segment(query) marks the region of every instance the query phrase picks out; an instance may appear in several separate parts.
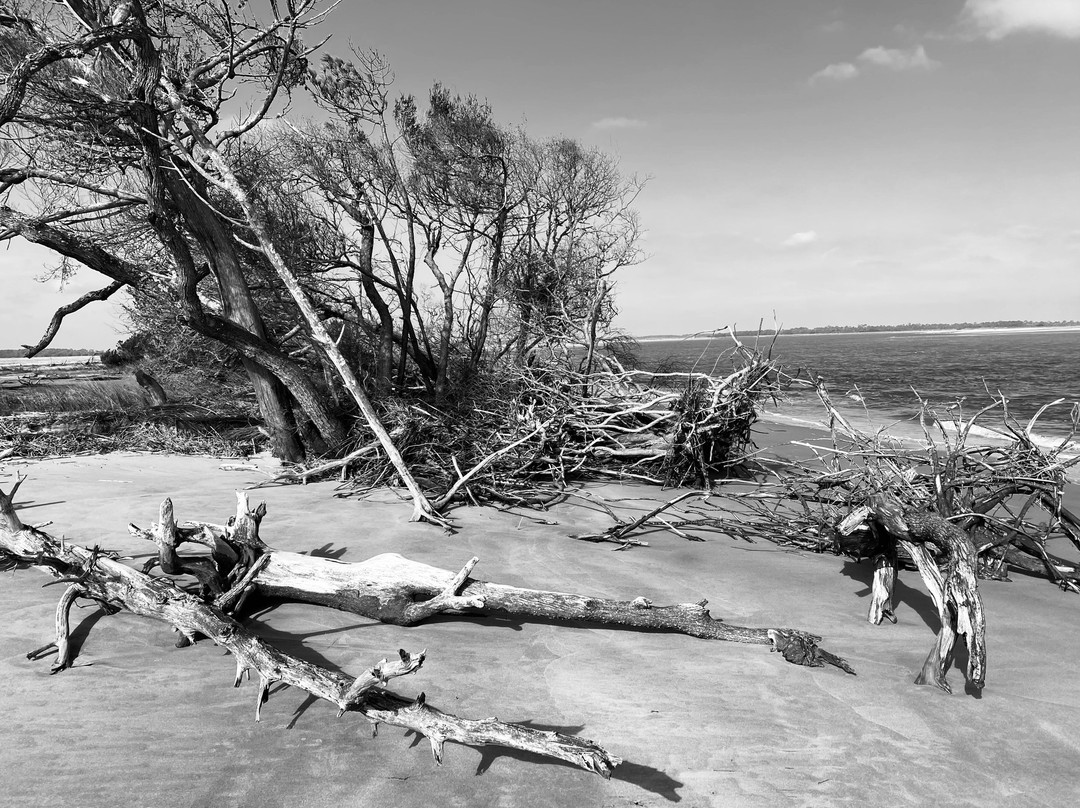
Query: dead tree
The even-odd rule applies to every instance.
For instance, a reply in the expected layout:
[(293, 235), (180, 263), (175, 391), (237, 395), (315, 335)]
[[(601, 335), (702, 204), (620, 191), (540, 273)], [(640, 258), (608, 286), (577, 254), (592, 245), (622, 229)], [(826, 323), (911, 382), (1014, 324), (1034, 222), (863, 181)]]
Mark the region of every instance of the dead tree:
[(892, 612), (892, 598), (900, 548), (913, 560), (938, 610), (941, 625), (937, 639), (916, 680), (915, 684), (932, 684), (948, 692), (952, 692), (945, 675), (950, 665), (956, 635), (964, 635), (968, 650), (967, 681), (978, 691), (984, 686), (986, 668), (985, 615), (976, 577), (977, 557), (975, 545), (965, 532), (939, 515), (906, 507), (893, 497), (879, 495), (872, 498), (870, 505), (852, 514), (839, 529), (841, 549), (851, 556), (874, 556), (875, 570), (868, 620), (878, 625), (884, 616), (895, 622)]
[[(8, 494), (0, 491), (0, 550), (17, 561), (41, 567), (67, 586), (57, 607), (55, 640), (27, 656), (36, 658), (56, 648), (55, 674), (70, 665), (69, 610), (77, 598), (95, 600), (107, 613), (123, 609), (172, 624), (189, 644), (202, 635), (230, 652), (236, 661), (235, 687), (254, 672), (259, 678), (254, 717), (259, 721), (263, 704), (267, 701), (271, 685), (279, 682), (302, 689), (339, 707), (339, 715), (355, 711), (377, 727), (380, 722), (412, 730), (429, 738), (435, 762), (440, 764), (445, 740), (477, 746), (503, 746), (563, 760), (605, 777), (622, 761), (590, 740), (503, 722), (495, 718), (471, 720), (444, 713), (427, 704), (423, 693), (412, 700), (385, 689), (389, 680), (416, 672), (424, 663), (427, 653), (399, 651), (395, 659), (383, 659), (355, 677), (315, 665), (281, 652), (230, 617), (216, 602), (187, 592), (169, 579), (152, 576), (123, 564), (114, 554), (69, 543), (22, 523), (12, 503), (21, 479)], [(252, 540), (246, 523), (236, 527), (234, 536), (239, 544)], [(220, 602), (234, 602), (235, 591), (219, 595)], [(159, 535), (168, 540), (167, 523)], [(240, 591), (249, 583), (246, 579), (239, 582)], [(173, 555), (159, 544), (164, 555)]]
[[(597, 625), (669, 631), (700, 638), (771, 646), (792, 663), (814, 667), (830, 664), (854, 674), (847, 661), (817, 646), (821, 638), (808, 632), (789, 628), (751, 628), (732, 625), (711, 616), (705, 602), (660, 606), (643, 597), (619, 601), (576, 594), (527, 589), (486, 582), (468, 577), (479, 559), (473, 557), (457, 573), (387, 553), (354, 564), (271, 549), (258, 536), (266, 506), (251, 509), (245, 492), (237, 492), (237, 511), (225, 527), (199, 521), (177, 526), (170, 499), (162, 503), (160, 520), (147, 531), (131, 525), (131, 532), (158, 545), (159, 556), (147, 563), (146, 572), (153, 566), (193, 574), (210, 594), (231, 583), (232, 589), (217, 600), (220, 607), (234, 610), (237, 601), (253, 591), (282, 599), (323, 605), (397, 625), (413, 626), (437, 614), (462, 612), (501, 615), (529, 619), (590, 622)], [(201, 557), (197, 568), (192, 559), (178, 556), (175, 549), (186, 541), (210, 546), (211, 558)]]

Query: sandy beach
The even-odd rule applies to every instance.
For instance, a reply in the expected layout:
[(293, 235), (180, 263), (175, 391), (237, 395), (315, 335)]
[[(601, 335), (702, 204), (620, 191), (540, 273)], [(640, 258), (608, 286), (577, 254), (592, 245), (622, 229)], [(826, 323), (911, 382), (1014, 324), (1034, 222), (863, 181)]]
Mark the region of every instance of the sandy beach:
[[(374, 739), (369, 724), (295, 690), (275, 688), (258, 724), (254, 722), (255, 685), (230, 688), (234, 664), (209, 642), (178, 650), (168, 626), (127, 614), (106, 617), (95, 607), (75, 611), (76, 667), (51, 677), (48, 659), (32, 662), (24, 655), (50, 640), (58, 588), (36, 569), (3, 573), (0, 633), (0, 761), (5, 805), (154, 806), (667, 806), (908, 805), (1061, 806), (1077, 796), (1071, 766), (1080, 760), (1080, 691), (1075, 674), (1078, 600), (1044, 581), (1014, 573), (1012, 583), (981, 582), (988, 615), (988, 681), (980, 698), (964, 693), (962, 667), (950, 673), (955, 695), (911, 684), (938, 630), (935, 610), (916, 573), (901, 573), (896, 625), (871, 626), (865, 619), (871, 568), (839, 557), (792, 552), (768, 543), (746, 544), (713, 532), (692, 543), (667, 532), (649, 534), (650, 547), (621, 552), (568, 538), (611, 524), (599, 509), (562, 505), (545, 514), (470, 508), (455, 510), (456, 534), (408, 522), (409, 506), (387, 490), (362, 500), (333, 498), (334, 483), (262, 488), (252, 495), (269, 506), (262, 537), (273, 547), (356, 561), (387, 551), (455, 570), (472, 555), (480, 556), (474, 577), (508, 584), (626, 599), (642, 595), (660, 604), (708, 600), (713, 615), (739, 625), (799, 627), (823, 635), (822, 646), (848, 659), (859, 675), (793, 666), (765, 648), (659, 633), (449, 616), (415, 628), (395, 627), (315, 606), (257, 604), (251, 621), (272, 642), (304, 659), (355, 673), (402, 648), (429, 651), (423, 670), (392, 685), (401, 694), (425, 692), (431, 705), (463, 716), (499, 718), (584, 735), (625, 760), (608, 782), (575, 768), (523, 754), (447, 744), (444, 766), (435, 767), (425, 740), (385, 726)], [(127, 535), (128, 521), (147, 526), (164, 496), (172, 496), (179, 518), (222, 522), (233, 507), (233, 491), (265, 480), (258, 472), (222, 470), (214, 458), (118, 454), (2, 464), (0, 486), (8, 488), (16, 471), (29, 476), (17, 499), (25, 522), (54, 522), (49, 530), (83, 544), (115, 549), (141, 563), (150, 546)], [(596, 485), (588, 491), (630, 515), (669, 493), (636, 486)], [(806, 436), (796, 427), (772, 425), (769, 438), (780, 442)]]

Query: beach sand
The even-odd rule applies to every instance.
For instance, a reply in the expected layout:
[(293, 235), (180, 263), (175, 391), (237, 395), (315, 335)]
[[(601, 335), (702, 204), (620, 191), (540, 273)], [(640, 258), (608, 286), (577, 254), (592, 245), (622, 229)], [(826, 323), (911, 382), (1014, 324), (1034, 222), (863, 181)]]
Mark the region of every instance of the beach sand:
[[(519, 753), (446, 744), (444, 766), (435, 767), (426, 740), (384, 726), (374, 739), (367, 723), (293, 689), (273, 689), (260, 723), (254, 723), (255, 684), (230, 687), (234, 663), (209, 642), (178, 650), (166, 625), (124, 613), (106, 618), (94, 607), (76, 611), (77, 667), (50, 677), (50, 659), (29, 662), (24, 654), (50, 640), (59, 587), (40, 588), (50, 579), (34, 569), (3, 573), (0, 586), (0, 804), (14, 806), (511, 806), (900, 806), (904, 805), (1059, 806), (1076, 802), (1075, 764), (1080, 763), (1077, 598), (1041, 580), (1014, 573), (1012, 583), (981, 582), (988, 618), (988, 679), (980, 699), (964, 692), (962, 667), (949, 673), (955, 695), (912, 684), (938, 630), (935, 610), (916, 573), (900, 573), (896, 626), (866, 623), (871, 566), (708, 534), (693, 543), (666, 532), (647, 535), (650, 547), (621, 552), (568, 538), (611, 524), (599, 509), (562, 505), (545, 514), (459, 508), (455, 535), (407, 521), (411, 506), (386, 490), (363, 500), (333, 498), (333, 483), (263, 488), (252, 495), (268, 504), (262, 535), (271, 546), (356, 561), (387, 550), (452, 570), (479, 555), (474, 576), (501, 583), (627, 599), (641, 595), (661, 604), (708, 599), (713, 615), (741, 625), (800, 627), (823, 635), (822, 646), (848, 659), (859, 675), (793, 666), (764, 647), (705, 641), (682, 635), (450, 616), (405, 629), (310, 605), (259, 606), (251, 620), (269, 641), (302, 658), (355, 673), (401, 648), (429, 651), (423, 670), (392, 685), (401, 694), (427, 693), (429, 704), (463, 716), (523, 722), (590, 737), (624, 760), (609, 782), (576, 768)], [(266, 479), (254, 472), (222, 471), (217, 459), (118, 453), (0, 466), (0, 485), (7, 489), (16, 470), (29, 476), (17, 499), (25, 522), (53, 521), (51, 532), (145, 559), (151, 548), (127, 534), (127, 523), (150, 524), (163, 497), (172, 496), (179, 518), (222, 522), (234, 507), (233, 491)], [(587, 489), (632, 514), (670, 492), (609, 484)], [(808, 437), (796, 427), (773, 427), (773, 440)]]

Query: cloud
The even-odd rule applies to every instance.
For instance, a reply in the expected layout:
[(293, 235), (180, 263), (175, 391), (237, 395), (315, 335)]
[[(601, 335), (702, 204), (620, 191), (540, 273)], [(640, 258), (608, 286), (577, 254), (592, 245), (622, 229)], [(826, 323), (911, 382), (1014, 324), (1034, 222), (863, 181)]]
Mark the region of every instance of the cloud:
[(592, 123), (592, 127), (596, 129), (639, 129), (644, 128), (648, 125), (646, 121), (638, 119), (625, 117), (606, 117)]
[(829, 65), (811, 76), (809, 82), (813, 84), (823, 81), (845, 81), (855, 78), (859, 72), (858, 68), (853, 64), (849, 62), (843, 62)]
[(1040, 33), (1069, 38), (1080, 38), (1080, 3), (1076, 0), (966, 0), (960, 19), (971, 26), (981, 35), (991, 40), (999, 40), (1013, 33), (1022, 32)]
[(929, 71), (940, 67), (941, 63), (929, 57), (923, 45), (919, 45), (908, 50), (879, 46), (866, 49), (857, 58), (858, 65), (852, 62), (843, 62), (831, 64), (811, 76), (808, 83), (814, 84), (824, 81), (833, 81), (837, 82), (851, 80), (860, 75), (865, 67), (879, 67), (899, 72), (904, 71)]
[(859, 55), (858, 59), (863, 62), (897, 71), (920, 70), (934, 70), (942, 64), (930, 58), (921, 44), (909, 51), (882, 47), (869, 48)]
[(819, 237), (817, 231), (808, 231), (798, 232), (793, 234), (781, 242), (781, 246), (788, 248), (794, 248), (808, 245), (818, 241)]

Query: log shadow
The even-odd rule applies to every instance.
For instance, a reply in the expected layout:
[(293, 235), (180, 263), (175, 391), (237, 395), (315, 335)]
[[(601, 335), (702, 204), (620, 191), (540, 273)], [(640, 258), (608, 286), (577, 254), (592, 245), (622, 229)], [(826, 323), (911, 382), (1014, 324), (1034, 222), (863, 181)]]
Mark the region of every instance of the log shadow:
[[(421, 625), (435, 625), (441, 623), (459, 623), (463, 622), (480, 627), (491, 628), (503, 628), (518, 632), (522, 631), (526, 622), (530, 624), (568, 626), (570, 622), (559, 622), (543, 618), (533, 617), (526, 619), (521, 616), (498, 613), (461, 612), (456, 614), (442, 613), (433, 615), (425, 619)], [(591, 627), (584, 623), (581, 627)]]
[[(581, 768), (569, 762), (529, 752), (502, 747), (486, 746), (474, 747), (482, 755), (475, 772), (477, 776), (485, 774), (496, 760), (503, 757), (529, 762), (547, 765), (554, 765), (576, 769)], [(531, 720), (520, 720), (507, 722), (543, 732), (555, 732), (560, 734), (580, 736), (586, 725), (559, 726), (538, 724)]]
[(313, 694), (307, 693), (304, 701), (296, 707), (291, 718), (290, 722), (286, 725), (286, 729), (292, 730), (296, 725), (300, 717), (306, 713), (309, 709), (321, 700)]
[(69, 634), (69, 640), (70, 658), (73, 666), (79, 656), (92, 628), (108, 613), (97, 604), (93, 603), (97, 608), (77, 623)]
[(27, 501), (21, 501), (12, 505), (17, 511), (28, 510), (33, 508), (42, 507), (53, 505), (66, 504), (67, 501), (63, 500), (44, 502), (39, 502), (32, 500)]
[(612, 779), (630, 783), (643, 789), (654, 793), (670, 802), (679, 802), (682, 798), (677, 792), (684, 784), (658, 769), (629, 761), (624, 761), (612, 771)]
[(311, 638), (348, 632), (380, 623), (359, 623), (351, 625), (305, 632), (291, 632), (282, 630), (264, 623), (257, 623), (257, 627), (248, 626), (265, 642), (282, 652), (334, 672), (355, 673), (347, 671), (307, 643)]
[(314, 558), (323, 558), (333, 560), (339, 560), (344, 557), (347, 551), (348, 547), (342, 547), (335, 549), (332, 542), (320, 547), (300, 552), (299, 555), (307, 555)]
[[(893, 591), (895, 607), (903, 604), (914, 611), (922, 620), (936, 634), (940, 627), (940, 620), (937, 608), (929, 594), (905, 584), (899, 575), (906, 571), (901, 569), (897, 575)], [(866, 588), (856, 593), (859, 598), (870, 597), (874, 572), (873, 565), (867, 561), (856, 561), (846, 560), (840, 572), (855, 581), (864, 584)]]

